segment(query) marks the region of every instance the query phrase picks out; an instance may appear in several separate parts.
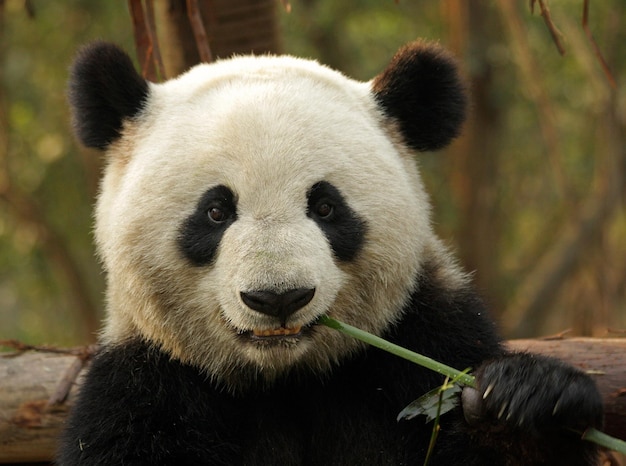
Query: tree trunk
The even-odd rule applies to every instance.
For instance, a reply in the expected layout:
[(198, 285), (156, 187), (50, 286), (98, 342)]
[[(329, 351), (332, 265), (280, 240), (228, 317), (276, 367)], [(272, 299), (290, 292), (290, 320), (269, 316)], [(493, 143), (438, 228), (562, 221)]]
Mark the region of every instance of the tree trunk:
[[(277, 0), (198, 0), (199, 8), (210, 49), (214, 58), (226, 58), (235, 54), (246, 54), (279, 53), (282, 49), (276, 12)], [(186, 2), (179, 0), (161, 0), (156, 2), (155, 7), (158, 34), (167, 77), (174, 77), (201, 61), (193, 32), (189, 25)]]
[[(50, 461), (54, 455), (56, 439), (82, 380), (82, 370), (73, 384), (67, 385), (82, 363), (81, 357), (66, 354), (33, 352), (0, 357), (0, 450), (0, 464)], [(510, 348), (517, 350), (526, 350), (558, 357), (590, 373), (597, 383), (605, 403), (606, 423), (604, 431), (608, 434), (620, 438), (626, 438), (626, 360), (623, 355), (626, 350), (626, 339), (575, 339), (544, 341), (534, 340), (510, 341)], [(56, 402), (66, 391), (65, 387), (71, 387), (67, 401)]]
[(451, 191), (459, 218), (455, 234), (461, 262), (468, 270), (475, 271), (476, 284), (491, 304), (491, 308), (496, 316), (498, 310), (502, 308), (502, 297), (496, 292), (499, 279), (496, 259), (498, 255), (494, 250), (498, 246), (502, 219), (497, 210), (499, 158), (501, 151), (493, 135), (498, 133), (502, 118), (501, 108), (493, 94), (493, 67), (489, 56), (489, 45), (497, 41), (501, 31), (491, 6), (484, 2), (460, 0), (447, 0), (443, 5), (449, 32), (449, 48), (465, 63), (472, 63), (466, 68), (471, 99), (471, 111), (466, 125), (460, 138), (451, 145), (447, 152), (447, 159)]

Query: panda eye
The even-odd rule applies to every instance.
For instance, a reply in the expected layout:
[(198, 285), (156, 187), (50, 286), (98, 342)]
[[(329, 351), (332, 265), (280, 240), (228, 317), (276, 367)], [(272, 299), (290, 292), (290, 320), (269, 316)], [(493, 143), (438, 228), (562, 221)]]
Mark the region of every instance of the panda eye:
[(219, 207), (215, 206), (209, 208), (207, 214), (210, 220), (215, 223), (222, 223), (228, 219), (228, 214), (222, 209)]
[(322, 219), (329, 219), (332, 215), (334, 212), (334, 206), (331, 204), (327, 202), (320, 202), (317, 206), (315, 211), (318, 217)]

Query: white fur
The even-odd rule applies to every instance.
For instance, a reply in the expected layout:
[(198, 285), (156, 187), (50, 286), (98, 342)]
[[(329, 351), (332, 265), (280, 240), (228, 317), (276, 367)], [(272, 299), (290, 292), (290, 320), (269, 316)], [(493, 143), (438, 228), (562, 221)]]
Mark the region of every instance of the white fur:
[[(377, 109), (368, 83), (357, 82), (314, 62), (286, 57), (244, 57), (196, 67), (175, 80), (151, 86), (148, 105), (139, 118), (126, 124), (123, 136), (108, 152), (109, 162), (97, 208), (97, 243), (108, 273), (108, 319), (103, 339), (114, 343), (139, 335), (155, 342), (174, 357), (202, 368), (206, 373), (232, 387), (239, 383), (239, 368), (254, 367), (260, 379), (270, 382), (275, 375), (298, 363), (323, 371), (337, 360), (359, 347), (358, 343), (330, 329), (318, 327), (311, 338), (290, 344), (267, 346), (241, 343), (236, 332), (277, 327), (271, 319), (244, 306), (238, 294), (242, 291), (265, 289), (316, 288), (312, 302), (289, 318), (288, 325), (307, 325), (324, 313), (378, 334), (398, 317), (425, 259), (448, 256), (432, 233), (428, 204), (414, 160)], [(237, 198), (238, 219), (225, 231), (214, 265), (194, 268), (182, 255), (176, 243), (180, 227), (206, 189), (219, 185), (229, 186)], [(314, 183), (325, 180), (337, 187), (353, 210), (368, 223), (364, 249), (352, 263), (337, 262), (323, 233), (306, 214), (306, 193)], [(450, 280), (464, 281), (452, 263)]]

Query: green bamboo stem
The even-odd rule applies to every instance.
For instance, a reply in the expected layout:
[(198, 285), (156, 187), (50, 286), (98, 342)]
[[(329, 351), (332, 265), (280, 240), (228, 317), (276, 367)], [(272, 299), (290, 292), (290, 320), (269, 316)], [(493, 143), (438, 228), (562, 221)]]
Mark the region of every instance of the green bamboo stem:
[[(452, 379), (456, 379), (460, 383), (467, 386), (476, 387), (476, 381), (474, 376), (462, 372), (428, 357), (414, 352), (379, 337), (357, 328), (323, 315), (318, 322), (324, 325), (337, 330), (345, 334), (395, 355), (432, 370)], [(626, 454), (626, 442), (622, 440), (612, 437), (594, 428), (589, 428), (584, 433), (580, 434), (582, 439), (586, 440), (615, 451)]]
[(451, 379), (455, 379), (462, 384), (467, 386), (476, 387), (475, 377), (469, 374), (464, 373), (426, 356), (414, 352), (360, 329), (328, 317), (323, 315), (319, 321), (319, 323), (342, 332), (359, 340), (400, 357), (439, 373)]
[(610, 436), (594, 428), (589, 428), (582, 434), (581, 439), (592, 442), (611, 450), (618, 452), (622, 454), (626, 454), (626, 441)]

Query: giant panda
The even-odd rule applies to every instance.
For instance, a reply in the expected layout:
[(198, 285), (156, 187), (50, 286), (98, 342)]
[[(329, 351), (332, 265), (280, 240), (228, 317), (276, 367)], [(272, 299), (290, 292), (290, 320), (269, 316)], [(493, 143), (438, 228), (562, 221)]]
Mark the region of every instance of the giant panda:
[(397, 415), (408, 403), (444, 382), (444, 377), (318, 324), (325, 314), (460, 369), (472, 367), (479, 388), (465, 388), (460, 406), (444, 416), (429, 465), (592, 465), (598, 449), (574, 432), (602, 424), (602, 400), (588, 375), (555, 360), (530, 354), (507, 352), (469, 278), (433, 231), (429, 203), (416, 164), (416, 153), (444, 148), (459, 132), (466, 113), (466, 91), (453, 59), (439, 45), (418, 41), (400, 48), (384, 71), (369, 82), (358, 82), (313, 61), (286, 56), (242, 56), (197, 66), (177, 78), (158, 84), (147, 82), (136, 71), (129, 56), (115, 45), (98, 41), (81, 49), (71, 70), (69, 94), (77, 136), (84, 145), (105, 151), (106, 167), (96, 208), (95, 238), (107, 277), (107, 316), (99, 350), (90, 367), (60, 443), (57, 463), (66, 465), (423, 465), (433, 428), (422, 419), (397, 422)]

